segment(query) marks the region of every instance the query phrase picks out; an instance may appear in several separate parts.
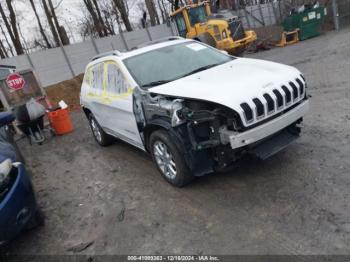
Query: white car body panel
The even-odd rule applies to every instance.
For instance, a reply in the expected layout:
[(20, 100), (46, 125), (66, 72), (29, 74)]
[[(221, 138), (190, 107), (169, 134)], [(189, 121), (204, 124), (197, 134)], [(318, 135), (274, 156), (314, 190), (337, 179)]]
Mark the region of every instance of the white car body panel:
[[(288, 83), (292, 82), (297, 86), (297, 77), (306, 87), (306, 84), (299, 71), (293, 67), (272, 62), (254, 59), (242, 58), (237, 58), (229, 62), (183, 78), (161, 85), (150, 88), (146, 92), (177, 98), (186, 98), (207, 101), (226, 106), (238, 113), (244, 127), (248, 127), (248, 131), (238, 132), (225, 130), (220, 134), (223, 142), (229, 143), (233, 150), (256, 142), (281, 130), (300, 119), (305, 115), (309, 107), (308, 101), (303, 101), (306, 95), (306, 91), (301, 92), (298, 88), (298, 96), (290, 104), (286, 102), (285, 92), (280, 87), (285, 86), (290, 92), (294, 91)], [(145, 151), (145, 146), (138, 129), (133, 109), (133, 98), (132, 94), (122, 99), (109, 101), (107, 96), (103, 102), (99, 99), (88, 98), (88, 88), (83, 81), (81, 96), (81, 104), (92, 111), (97, 120), (106, 132), (123, 140)], [(116, 61), (132, 89), (137, 88), (137, 84), (123, 63), (124, 59), (163, 47), (186, 42), (194, 41), (183, 39), (164, 42), (117, 55), (105, 56), (95, 60), (88, 64), (87, 68), (107, 60)], [(263, 94), (268, 94), (273, 98), (276, 111), (268, 112), (266, 103), (264, 106), (264, 117), (258, 117), (256, 106), (251, 99), (257, 98), (262, 102), (266, 101)], [(253, 111), (253, 121), (246, 121), (245, 113), (241, 106), (242, 103), (247, 103)], [(283, 94), (283, 107), (277, 107), (277, 98), (273, 91), (275, 88)], [(281, 115), (255, 127), (249, 127), (267, 119), (277, 114)]]
[[(238, 58), (231, 62), (211, 68), (209, 69), (169, 83), (151, 88), (149, 91), (160, 94), (178, 97), (190, 98), (209, 101), (224, 105), (236, 111), (241, 117), (244, 120), (243, 110), (239, 105), (245, 102), (249, 104), (251, 108), (255, 108), (252, 98), (258, 98), (264, 102), (263, 94), (268, 93), (276, 100), (272, 90), (288, 84), (289, 81), (293, 81), (300, 76), (300, 72), (296, 69), (292, 67), (272, 62), (254, 59)], [(250, 124), (245, 121), (243, 121), (244, 126), (248, 126), (255, 123), (257, 118), (254, 113), (254, 121)], [(299, 97), (298, 100), (304, 99)]]
[[(81, 104), (90, 110), (91, 110), (100, 125), (101, 125), (105, 132), (129, 143), (145, 151), (145, 149), (138, 130), (133, 110), (133, 103), (132, 92), (124, 97), (113, 99), (107, 95), (103, 95), (100, 97), (88, 97), (89, 88), (83, 80), (81, 95)], [(112, 61), (116, 63), (123, 74), (131, 89), (135, 88), (135, 83), (121, 62), (114, 56), (108, 56), (94, 61), (88, 64), (87, 68), (106, 61)]]

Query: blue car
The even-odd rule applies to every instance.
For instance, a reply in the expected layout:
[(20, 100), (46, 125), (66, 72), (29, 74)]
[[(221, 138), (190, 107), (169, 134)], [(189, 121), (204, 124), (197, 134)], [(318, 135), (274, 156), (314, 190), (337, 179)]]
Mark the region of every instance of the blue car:
[(8, 125), (14, 120), (14, 116), (10, 113), (0, 113), (0, 246), (15, 238), (19, 234), (24, 231), (32, 228), (43, 223), (43, 217), (37, 205), (30, 177), (23, 163), (23, 158), (11, 134), (8, 129)]

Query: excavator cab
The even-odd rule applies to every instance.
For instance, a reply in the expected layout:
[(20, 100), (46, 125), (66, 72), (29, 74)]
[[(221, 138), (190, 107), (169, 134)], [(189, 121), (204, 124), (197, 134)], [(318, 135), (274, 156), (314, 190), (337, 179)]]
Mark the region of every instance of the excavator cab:
[(225, 50), (232, 54), (236, 54), (241, 52), (254, 41), (256, 40), (256, 35), (254, 31), (245, 31), (239, 17), (232, 17), (228, 19), (219, 15), (212, 15), (209, 3), (207, 2), (202, 2), (200, 3), (187, 5), (177, 9), (170, 15), (176, 25), (178, 32), (181, 37), (193, 39), (203, 42), (219, 49)]

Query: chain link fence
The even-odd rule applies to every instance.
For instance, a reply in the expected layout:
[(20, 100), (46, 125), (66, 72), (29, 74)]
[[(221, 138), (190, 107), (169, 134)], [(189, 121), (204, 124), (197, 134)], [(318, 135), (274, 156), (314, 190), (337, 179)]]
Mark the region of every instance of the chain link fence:
[(334, 1), (333, 6), (334, 10), (335, 18), (336, 29), (339, 29), (344, 28), (350, 26), (350, 0), (332, 0)]

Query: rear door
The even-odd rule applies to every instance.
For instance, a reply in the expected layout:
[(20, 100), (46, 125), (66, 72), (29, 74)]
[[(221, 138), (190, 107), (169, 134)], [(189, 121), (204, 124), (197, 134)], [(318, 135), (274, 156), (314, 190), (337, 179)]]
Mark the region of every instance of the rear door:
[(106, 125), (105, 121), (105, 117), (103, 117), (103, 107), (102, 105), (103, 101), (104, 87), (103, 83), (104, 75), (104, 63), (98, 63), (89, 67), (86, 71), (82, 88), (81, 92), (81, 96), (84, 101), (88, 106), (89, 110), (90, 109), (100, 125), (104, 127)]

